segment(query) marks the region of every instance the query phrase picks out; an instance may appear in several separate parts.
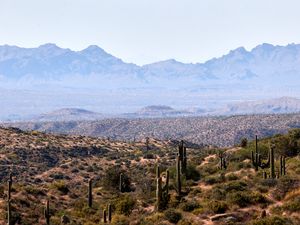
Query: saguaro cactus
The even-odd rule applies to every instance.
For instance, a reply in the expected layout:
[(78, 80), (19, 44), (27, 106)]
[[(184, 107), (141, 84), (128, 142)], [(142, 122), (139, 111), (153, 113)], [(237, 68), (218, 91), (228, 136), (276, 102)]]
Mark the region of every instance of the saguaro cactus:
[(258, 138), (256, 134), (255, 139), (255, 154), (252, 150), (252, 156), (251, 154), (252, 158), (251, 156), (252, 159), (252, 163), (255, 168), (256, 171), (258, 171), (258, 169), (261, 165), (261, 157), (258, 151)]
[(286, 175), (286, 162), (285, 164), (286, 161), (284, 156), (281, 156), (280, 159), (280, 175), (282, 176)]
[(47, 200), (46, 205), (44, 209), (44, 214), (45, 220), (47, 225), (50, 225), (50, 216), (51, 218), (50, 213), (50, 207), (49, 200)]
[(107, 223), (107, 219), (106, 210), (104, 208), (103, 213), (103, 222), (106, 223)]
[(275, 169), (275, 165), (274, 154), (274, 150), (275, 146), (273, 145), (272, 145), (270, 147), (270, 155), (269, 153), (270, 161), (270, 176), (272, 179), (276, 178)]
[(267, 162), (263, 162), (261, 158), (261, 155), (259, 154), (258, 147), (258, 139), (256, 135), (255, 142), (255, 152), (252, 151), (251, 153), (252, 163), (255, 168), (255, 169), (257, 172), (259, 168), (264, 169), (268, 168), (270, 165), (270, 152), (268, 155), (268, 160)]
[(180, 170), (182, 174), (185, 174), (186, 173), (187, 163), (187, 158), (186, 147), (184, 146), (184, 142), (182, 139), (178, 147), (178, 153), (181, 166), (181, 170)]
[(227, 167), (226, 159), (225, 158), (224, 153), (220, 152), (219, 151), (220, 165), (221, 166), (219, 166), (222, 171), (224, 168), (224, 171)]
[(157, 202), (156, 204), (157, 206), (157, 210), (160, 210), (161, 209), (162, 201), (162, 178), (160, 177), (156, 179), (157, 181), (156, 194), (156, 198)]
[(12, 182), (12, 178), (11, 174), (10, 174), (8, 182), (8, 197), (7, 195), (8, 199), (9, 201), (11, 198), (11, 194)]
[(88, 206), (91, 207), (92, 207), (93, 201), (92, 186), (92, 179), (90, 179), (88, 183)]
[(120, 192), (124, 192), (124, 187), (123, 189), (124, 184), (123, 186), (124, 181), (124, 177), (123, 173), (120, 173), (119, 178), (119, 190)]
[(148, 151), (150, 149), (149, 146), (149, 137), (146, 137), (146, 150)]
[(183, 151), (182, 162), (182, 171), (185, 175), (186, 172), (187, 166), (187, 158), (186, 147), (183, 147)]
[(112, 208), (110, 203), (108, 206), (108, 222), (110, 223), (112, 219)]
[(169, 172), (170, 171), (166, 170), (166, 175), (165, 184), (163, 187), (162, 181), (162, 177), (159, 177), (155, 180), (157, 181), (156, 194), (156, 198), (157, 202), (156, 203), (156, 207), (158, 211), (164, 209), (166, 206), (169, 200)]
[(166, 182), (164, 188), (163, 188), (166, 192), (167, 195), (169, 192), (169, 170), (166, 170)]
[(11, 214), (11, 201), (10, 198), (7, 202), (7, 219), (8, 223), (6, 224), (11, 225), (12, 225)]
[(177, 190), (179, 197), (181, 194), (181, 169), (180, 165), (181, 167), (180, 159), (179, 155), (177, 155), (176, 162), (176, 176)]
[(157, 163), (156, 170), (156, 178), (159, 178), (160, 176), (160, 167)]

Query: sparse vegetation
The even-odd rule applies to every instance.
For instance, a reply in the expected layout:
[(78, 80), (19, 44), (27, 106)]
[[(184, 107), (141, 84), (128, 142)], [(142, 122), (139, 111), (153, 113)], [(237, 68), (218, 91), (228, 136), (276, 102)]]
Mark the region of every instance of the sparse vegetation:
[[(21, 224), (45, 224), (48, 218), (52, 224), (61, 224), (62, 218), (69, 220), (70, 224), (102, 224), (111, 217), (111, 224), (175, 224), (188, 225), (205, 223), (228, 224), (299, 224), (300, 184), (299, 155), (295, 154), (296, 145), (290, 143), (299, 142), (300, 136), (298, 130), (291, 131), (285, 135), (278, 135), (264, 139), (259, 139), (258, 149), (262, 162), (267, 164), (270, 140), (275, 144), (273, 155), (275, 177), (269, 176), (272, 171), (269, 165), (256, 171), (251, 158), (251, 151), (255, 152), (255, 141), (250, 141), (243, 147), (221, 148), (191, 148), (185, 142), (171, 141), (161, 141), (148, 138), (148, 151), (144, 141), (132, 143), (80, 136), (50, 135), (39, 132), (17, 132), (13, 129), (0, 129), (0, 162), (3, 168), (0, 172), (1, 181), (0, 189), (0, 224), (7, 223), (9, 207), (11, 221)], [(10, 208), (6, 203), (10, 195)], [(89, 188), (89, 181), (92, 181), (92, 188)], [(45, 212), (39, 210), (45, 206)], [(91, 195), (92, 204), (88, 203)], [(49, 208), (46, 204), (49, 199)], [(12, 172), (12, 178), (8, 175)], [(6, 182), (12, 180), (12, 184)], [(220, 156), (222, 159), (222, 170)]]

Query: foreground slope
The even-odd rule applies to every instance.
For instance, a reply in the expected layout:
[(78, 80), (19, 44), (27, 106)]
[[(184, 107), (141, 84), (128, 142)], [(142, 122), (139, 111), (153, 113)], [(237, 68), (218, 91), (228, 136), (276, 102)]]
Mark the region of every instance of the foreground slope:
[[(296, 130), (291, 131), (286, 135), (279, 135), (259, 141), (258, 147), (263, 160), (265, 160), (270, 140), (275, 144), (275, 161), (276, 173), (279, 165), (278, 160), (281, 155), (286, 155), (286, 174), (276, 179), (268, 178), (264, 179), (262, 175), (263, 170), (254, 171), (251, 161), (251, 153), (256, 143), (243, 143), (245, 147), (241, 147), (222, 149), (205, 149), (187, 142), (187, 169), (181, 174), (182, 192), (178, 196), (175, 162), (179, 142), (173, 141), (160, 141), (152, 139), (128, 143), (103, 139), (80, 136), (53, 135), (45, 134), (35, 131), (26, 132), (13, 128), (1, 129), (0, 130), (0, 152), (1, 178), (2, 182), (0, 186), (0, 215), (1, 225), (7, 221), (7, 186), (6, 182), (9, 178), (9, 172), (12, 172), (11, 208), (13, 224), (45, 224), (42, 208), (46, 201), (50, 201), (50, 218), (51, 224), (79, 224), (103, 224), (103, 210), (107, 210), (107, 205), (111, 203), (112, 213), (112, 224), (249, 224), (300, 224), (300, 161), (299, 157), (300, 131)], [(162, 182), (166, 182), (166, 168), (169, 172), (169, 199), (162, 209), (156, 211), (156, 166), (160, 165), (160, 175)], [(88, 183), (92, 178), (92, 206), (88, 207)], [(219, 169), (220, 160), (218, 155), (222, 151), (227, 163), (226, 169)], [(121, 172), (122, 174), (122, 192), (119, 191)]]

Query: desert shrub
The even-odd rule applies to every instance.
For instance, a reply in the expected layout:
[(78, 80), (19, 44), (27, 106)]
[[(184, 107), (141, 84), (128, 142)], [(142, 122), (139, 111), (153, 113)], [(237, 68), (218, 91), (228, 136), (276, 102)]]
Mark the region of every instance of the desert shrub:
[(256, 204), (262, 204), (269, 203), (268, 199), (263, 195), (259, 193), (255, 192), (257, 193), (253, 193), (250, 195), (250, 199), (251, 203)]
[(170, 222), (172, 223), (176, 223), (175, 224), (179, 222), (179, 219), (180, 221), (182, 217), (181, 213), (171, 208), (167, 210), (164, 213), (165, 218)]
[(248, 185), (244, 182), (242, 181), (233, 181), (228, 183), (227, 183), (225, 187), (224, 186), (224, 190), (227, 192), (236, 191), (242, 191), (246, 190), (247, 186)]
[(223, 178), (219, 175), (215, 176), (209, 176), (204, 178), (204, 182), (209, 185), (212, 185), (218, 183), (223, 182)]
[(260, 181), (260, 185), (262, 186), (269, 187), (273, 187), (277, 185), (277, 180), (275, 179), (263, 179), (261, 180)]
[(181, 203), (179, 207), (180, 207), (180, 209), (184, 210), (182, 211), (190, 212), (199, 207), (199, 204), (195, 201), (187, 201), (189, 202), (185, 202)]
[(226, 192), (222, 189), (217, 187), (213, 187), (211, 191), (209, 192), (207, 196), (209, 199), (220, 200), (225, 200), (226, 196)]
[(239, 178), (239, 177), (233, 173), (231, 173), (227, 175), (226, 178), (228, 181), (232, 181), (240, 179)]
[(245, 138), (242, 138), (240, 143), (240, 147), (244, 147), (243, 148), (247, 147), (248, 142), (247, 138), (243, 137)]
[(247, 206), (251, 204), (265, 204), (270, 202), (264, 196), (259, 193), (254, 193), (247, 191), (238, 191), (236, 192), (232, 192), (227, 194), (226, 197), (229, 203), (230, 202), (232, 204), (239, 205), (237, 206), (243, 207)]
[(32, 186), (27, 186), (25, 188), (24, 186), (24, 190), (29, 194), (36, 195), (46, 195), (44, 191), (42, 189)]
[(103, 185), (107, 188), (111, 188), (118, 189), (119, 187), (120, 178), (120, 174), (123, 173), (124, 187), (123, 187), (125, 192), (130, 192), (131, 190), (131, 183), (130, 179), (125, 172), (124, 174), (123, 171), (119, 168), (121, 167), (114, 166), (109, 168), (105, 171), (105, 175), (103, 179)]
[(56, 180), (61, 180), (65, 179), (69, 180), (70, 179), (69, 176), (66, 175), (61, 173), (53, 173), (55, 174), (51, 174), (48, 176)]
[(287, 218), (283, 217), (275, 216), (270, 216), (272, 217), (268, 217), (260, 219), (255, 220), (250, 223), (252, 225), (291, 225), (293, 224), (291, 220)]
[(130, 214), (134, 207), (136, 203), (136, 200), (134, 199), (129, 195), (125, 195), (123, 198), (119, 199), (117, 199), (114, 205), (115, 207), (116, 213), (126, 215), (126, 216), (130, 215)]
[(144, 154), (143, 158), (148, 159), (156, 159), (156, 156), (154, 154), (150, 153), (145, 153), (147, 154)]
[(115, 215), (112, 217), (112, 221), (111, 224), (114, 225), (129, 225), (130, 223), (130, 222), (129, 218), (123, 215)]
[(284, 209), (289, 211), (292, 212), (300, 212), (300, 196), (298, 196), (296, 197), (285, 203), (284, 203), (283, 207)]
[(287, 177), (289, 176), (285, 176), (280, 178), (276, 187), (276, 190), (272, 193), (274, 193), (274, 197), (278, 200), (281, 200), (286, 194), (286, 193), (295, 188), (296, 188), (297, 182), (297, 180), (293, 178)]
[(213, 174), (219, 171), (219, 169), (217, 167), (209, 165), (204, 165), (206, 166), (203, 166), (201, 170), (201, 174), (202, 176), (209, 175)]
[(210, 201), (208, 205), (209, 209), (215, 213), (225, 213), (228, 208), (227, 204), (225, 202), (221, 201)]
[(251, 200), (249, 195), (247, 194), (249, 193), (246, 193), (239, 191), (237, 192), (233, 192), (226, 195), (228, 196), (226, 196), (228, 200), (228, 202), (230, 202), (232, 204), (239, 205), (237, 206), (244, 207), (248, 205), (251, 204)]
[(181, 225), (193, 225), (192, 221), (190, 221), (186, 218), (185, 218), (181, 220), (176, 224)]
[(64, 181), (58, 181), (53, 183), (52, 183), (51, 187), (59, 191), (63, 194), (65, 195), (69, 193), (69, 189)]
[(188, 180), (190, 179), (194, 181), (198, 181), (200, 178), (200, 173), (196, 170), (196, 166), (191, 164), (188, 164), (186, 170), (186, 179)]

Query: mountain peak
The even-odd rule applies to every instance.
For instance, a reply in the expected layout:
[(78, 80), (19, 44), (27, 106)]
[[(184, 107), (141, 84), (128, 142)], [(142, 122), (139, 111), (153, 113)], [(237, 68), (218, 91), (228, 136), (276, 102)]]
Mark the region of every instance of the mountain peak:
[(248, 51), (242, 46), (240, 47), (239, 47), (235, 49), (230, 51), (230, 54), (237, 54), (235, 53), (241, 54), (248, 53)]
[(88, 53), (106, 53), (103, 49), (96, 45), (91, 45), (89, 46), (81, 51), (81, 52)]
[(56, 45), (57, 44), (51, 43), (47, 43), (42, 45), (41, 45), (37, 48), (44, 49), (59, 49), (61, 48)]

